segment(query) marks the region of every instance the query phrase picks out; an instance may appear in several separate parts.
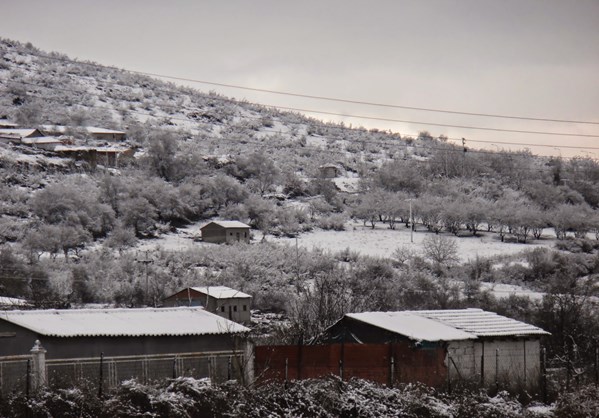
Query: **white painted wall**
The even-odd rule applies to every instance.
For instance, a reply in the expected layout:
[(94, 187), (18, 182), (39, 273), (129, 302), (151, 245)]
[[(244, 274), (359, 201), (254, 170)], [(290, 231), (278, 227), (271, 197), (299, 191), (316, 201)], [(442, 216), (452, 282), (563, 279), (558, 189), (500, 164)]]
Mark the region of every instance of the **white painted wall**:
[(461, 379), (466, 380), (471, 380), (477, 383), (481, 382), (481, 368), (482, 356), (484, 351), (484, 386), (493, 387), (498, 383), (500, 388), (535, 390), (538, 386), (541, 374), (540, 353), (540, 339), (501, 340), (488, 340), (484, 341), (476, 340), (450, 342), (448, 348), (448, 357), (445, 364), (449, 367), (451, 382), (457, 382)]

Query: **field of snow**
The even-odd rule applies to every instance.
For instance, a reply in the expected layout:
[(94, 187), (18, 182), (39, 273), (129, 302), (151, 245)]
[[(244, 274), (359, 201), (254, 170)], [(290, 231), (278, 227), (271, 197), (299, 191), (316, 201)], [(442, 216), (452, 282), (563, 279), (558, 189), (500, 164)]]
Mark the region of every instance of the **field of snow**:
[[(307, 249), (318, 248), (334, 252), (339, 252), (347, 249), (365, 255), (380, 257), (390, 257), (397, 248), (411, 249), (417, 253), (423, 253), (423, 240), (432, 234), (421, 227), (414, 232), (412, 244), (409, 230), (402, 225), (398, 225), (396, 230), (391, 230), (385, 225), (377, 225), (375, 229), (363, 226), (362, 222), (348, 222), (345, 231), (327, 231), (317, 230), (313, 232), (301, 234), (298, 238), (298, 245)], [(526, 244), (501, 242), (497, 234), (482, 232), (477, 237), (467, 236), (455, 238), (460, 259), (464, 261), (475, 259), (477, 255), (481, 257), (488, 257), (496, 255), (509, 255), (518, 253), (525, 250), (541, 246), (546, 247), (553, 246), (553, 240), (532, 241)], [(295, 238), (271, 238), (273, 241), (295, 245)]]

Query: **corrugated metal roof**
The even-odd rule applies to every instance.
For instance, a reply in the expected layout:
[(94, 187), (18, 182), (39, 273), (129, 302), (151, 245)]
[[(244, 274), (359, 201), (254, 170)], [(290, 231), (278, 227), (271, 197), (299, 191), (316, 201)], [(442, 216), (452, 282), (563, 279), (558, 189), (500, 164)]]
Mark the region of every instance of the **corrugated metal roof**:
[(201, 308), (180, 307), (176, 308), (111, 309), (91, 309), (10, 311), (0, 312), (0, 318), (45, 336), (62, 337), (91, 337), (108, 336), (112, 337), (125, 336), (174, 336), (241, 333), (249, 331), (246, 327), (206, 311)]
[(413, 314), (432, 319), (480, 337), (520, 336), (537, 335), (549, 335), (549, 333), (535, 326), (491, 312), (485, 311), (481, 309), (470, 308), (468, 309), (446, 310), (411, 311)]
[(252, 296), (248, 294), (242, 292), (225, 286), (207, 286), (203, 287), (191, 287), (191, 289), (202, 293), (207, 294), (217, 299), (240, 298), (251, 298)]
[(212, 221), (207, 223), (199, 228), (201, 229), (211, 224), (216, 224), (225, 228), (250, 228), (250, 226), (244, 223), (237, 221)]
[(472, 339), (483, 337), (509, 337), (550, 335), (549, 333), (535, 326), (490, 312), (479, 309), (471, 308), (467, 309), (445, 310), (404, 311), (394, 312), (369, 312), (354, 314), (347, 314), (346, 316), (407, 337), (414, 340), (433, 341), (452, 341)]
[(413, 340), (422, 341), (456, 341), (461, 340), (476, 339), (476, 336), (434, 320), (405, 311), (399, 312), (368, 312), (353, 314), (346, 314), (347, 317), (405, 336)]

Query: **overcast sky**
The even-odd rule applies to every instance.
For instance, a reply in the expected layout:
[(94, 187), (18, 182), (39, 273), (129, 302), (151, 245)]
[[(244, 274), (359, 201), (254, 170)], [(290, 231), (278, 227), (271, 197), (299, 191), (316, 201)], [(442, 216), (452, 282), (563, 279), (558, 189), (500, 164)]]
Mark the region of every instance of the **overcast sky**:
[[(0, 36), (32, 44), (46, 51), (58, 51), (73, 57), (134, 70), (257, 88), (396, 105), (482, 113), (598, 122), (594, 125), (538, 122), (466, 116), (304, 99), (198, 84), (193, 87), (265, 104), (355, 115), (455, 125), (599, 135), (599, 1), (595, 0), (462, 0), (295, 1), (271, 0), (220, 1), (108, 0), (2, 0)], [(465, 137), (469, 146), (514, 149), (522, 147), (511, 143), (544, 144), (550, 147), (529, 147), (534, 153), (570, 156), (575, 154), (599, 158), (599, 138), (522, 134), (442, 127), (424, 124), (389, 122), (311, 114), (323, 120), (341, 120), (355, 126), (376, 127), (414, 135), (423, 130), (455, 138)], [(574, 150), (563, 146), (584, 146), (598, 149)], [(492, 141), (495, 145), (479, 143), (474, 141)]]

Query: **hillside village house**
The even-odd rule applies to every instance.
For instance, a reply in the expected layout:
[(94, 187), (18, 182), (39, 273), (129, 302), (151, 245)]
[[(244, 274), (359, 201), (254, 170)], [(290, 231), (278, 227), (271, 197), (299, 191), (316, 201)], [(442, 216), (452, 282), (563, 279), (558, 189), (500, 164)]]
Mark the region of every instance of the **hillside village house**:
[(207, 286), (203, 287), (190, 287), (182, 290), (164, 299), (164, 305), (168, 307), (177, 306), (202, 306), (208, 311), (233, 321), (246, 324), (250, 323), (250, 309), (252, 296), (237, 290), (224, 286)]
[(25, 138), (35, 138), (47, 136), (44, 133), (37, 129), (26, 129), (8, 128), (0, 129), (0, 137), (6, 142), (10, 141), (19, 143)]
[(217, 244), (224, 243), (230, 244), (239, 242), (248, 243), (250, 242), (250, 226), (238, 221), (213, 221), (206, 224), (200, 228), (202, 239), (203, 241)]
[(490, 312), (479, 309), (385, 312), (371, 312), (348, 314), (325, 331), (321, 339), (325, 342), (370, 343), (410, 342), (415, 349), (423, 349), (444, 347), (446, 351), (445, 365), (449, 378), (453, 382), (470, 380), (478, 382), (485, 386), (492, 386), (497, 382), (503, 387), (533, 390), (538, 387), (541, 375), (541, 337), (550, 334), (537, 327)]
[(325, 178), (334, 178), (340, 175), (341, 173), (341, 169), (338, 165), (334, 164), (324, 164), (319, 167), (320, 177)]
[[(91, 127), (87, 127), (75, 128), (72, 129), (80, 129), (84, 131), (92, 138), (98, 140), (102, 140), (112, 142), (123, 142), (126, 138), (126, 133), (122, 131), (108, 129), (96, 127)], [(69, 128), (64, 126), (54, 125), (43, 125), (39, 128), (45, 133), (51, 135), (62, 135), (66, 133)]]
[(0, 345), (0, 356), (8, 356), (28, 354), (35, 341), (39, 340), (47, 352), (47, 358), (54, 359), (99, 357), (102, 353), (106, 356), (133, 356), (198, 352), (221, 352), (233, 349), (236, 337), (242, 338), (250, 329), (199, 308), (180, 307), (176, 308), (106, 309), (38, 310), (24, 310), (3, 311), (0, 317), (0, 334), (4, 336)]

